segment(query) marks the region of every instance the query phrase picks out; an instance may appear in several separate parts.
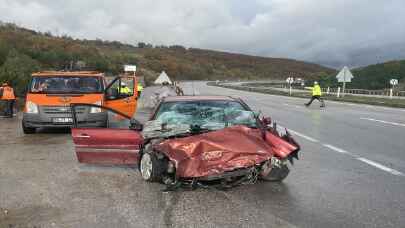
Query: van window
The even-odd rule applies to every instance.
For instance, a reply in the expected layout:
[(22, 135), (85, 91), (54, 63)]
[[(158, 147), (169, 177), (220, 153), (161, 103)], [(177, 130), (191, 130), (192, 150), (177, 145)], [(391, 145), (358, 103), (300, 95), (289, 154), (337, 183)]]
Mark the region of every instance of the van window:
[(33, 77), (31, 82), (30, 89), (30, 93), (47, 93), (52, 94), (52, 93), (56, 94), (63, 93), (78, 93), (82, 94), (89, 93), (102, 93), (104, 89), (103, 86), (101, 77), (82, 77), (68, 76), (70, 77), (62, 76), (54, 76), (46, 77), (40, 76), (42, 77)]

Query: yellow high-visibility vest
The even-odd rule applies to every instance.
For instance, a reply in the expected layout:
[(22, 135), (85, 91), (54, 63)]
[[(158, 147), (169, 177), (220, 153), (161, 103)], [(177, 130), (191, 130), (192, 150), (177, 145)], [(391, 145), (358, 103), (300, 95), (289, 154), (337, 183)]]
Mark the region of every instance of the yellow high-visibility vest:
[(312, 95), (315, 96), (321, 96), (322, 94), (321, 87), (319, 85), (315, 85), (312, 89)]
[(120, 92), (122, 94), (130, 94), (131, 91), (130, 90), (128, 87), (121, 87)]
[(137, 90), (138, 92), (142, 92), (143, 90), (143, 86), (140, 84), (137, 85)]

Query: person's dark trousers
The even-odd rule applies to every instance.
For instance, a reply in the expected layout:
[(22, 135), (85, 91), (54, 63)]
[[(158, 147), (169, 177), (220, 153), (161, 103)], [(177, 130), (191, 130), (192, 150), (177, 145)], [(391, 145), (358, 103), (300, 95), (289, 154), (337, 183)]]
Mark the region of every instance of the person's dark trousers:
[(15, 101), (16, 100), (6, 100), (6, 109), (5, 116), (9, 117), (13, 117), (13, 109)]
[(320, 97), (322, 96), (312, 96), (310, 100), (307, 104), (304, 105), (308, 106), (311, 105), (314, 100), (317, 99), (320, 103), (321, 101), (321, 107), (324, 107), (325, 105), (324, 100)]

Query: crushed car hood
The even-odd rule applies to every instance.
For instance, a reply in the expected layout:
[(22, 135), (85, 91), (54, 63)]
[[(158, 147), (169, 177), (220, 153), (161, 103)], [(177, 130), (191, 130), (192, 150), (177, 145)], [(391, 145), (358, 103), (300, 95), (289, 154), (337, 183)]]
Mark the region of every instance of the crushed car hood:
[[(176, 169), (176, 176), (184, 178), (189, 178), (202, 177), (216, 175), (241, 168), (251, 167), (270, 159), (274, 154), (274, 152), (272, 144), (263, 139), (261, 131), (257, 129), (253, 129), (243, 126), (235, 126), (202, 134), (182, 138), (168, 139), (154, 145), (154, 149), (166, 155), (171, 161), (175, 163)], [(290, 147), (290, 151), (297, 147)]]

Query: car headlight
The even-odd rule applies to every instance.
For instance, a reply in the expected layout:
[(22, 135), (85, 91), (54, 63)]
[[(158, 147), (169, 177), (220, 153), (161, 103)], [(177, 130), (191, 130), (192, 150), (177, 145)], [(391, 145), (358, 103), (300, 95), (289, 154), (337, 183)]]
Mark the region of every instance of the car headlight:
[[(101, 113), (102, 111), (102, 109), (97, 107), (91, 107), (90, 112), (91, 113)], [(98, 105), (101, 106), (101, 101), (97, 101), (99, 102), (94, 103), (94, 105)]]
[(26, 104), (26, 113), (34, 114), (38, 114), (39, 113), (38, 106), (38, 105), (30, 101), (27, 101)]

